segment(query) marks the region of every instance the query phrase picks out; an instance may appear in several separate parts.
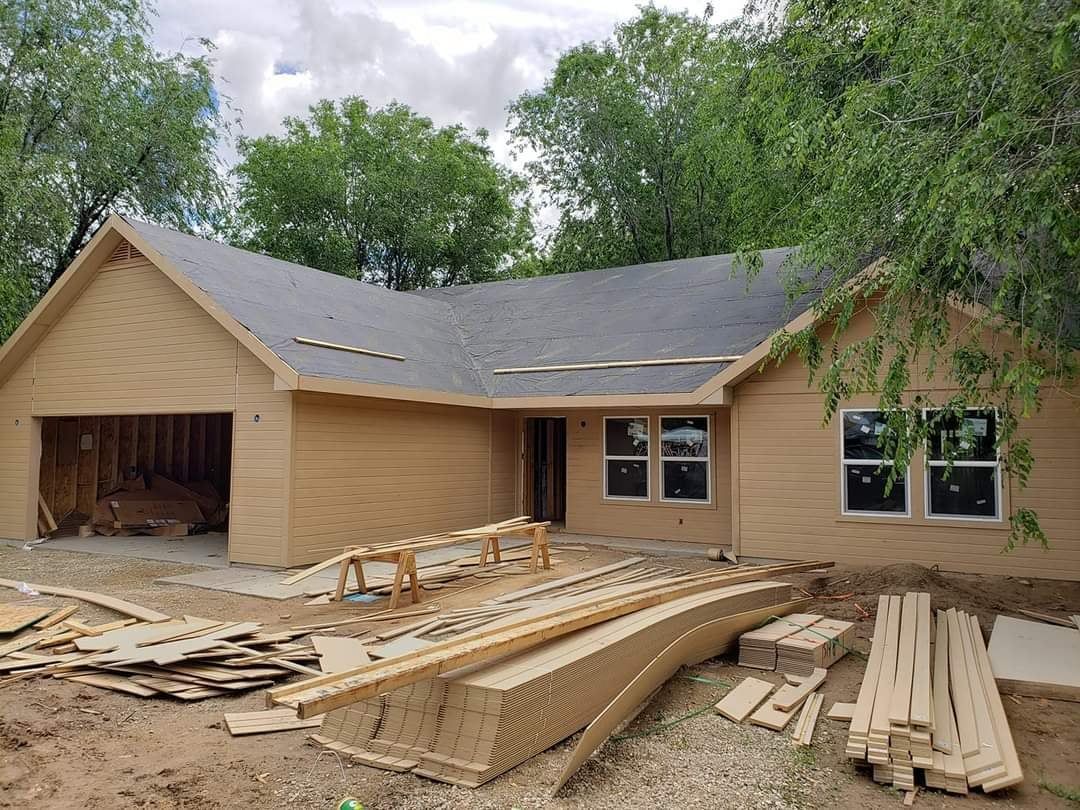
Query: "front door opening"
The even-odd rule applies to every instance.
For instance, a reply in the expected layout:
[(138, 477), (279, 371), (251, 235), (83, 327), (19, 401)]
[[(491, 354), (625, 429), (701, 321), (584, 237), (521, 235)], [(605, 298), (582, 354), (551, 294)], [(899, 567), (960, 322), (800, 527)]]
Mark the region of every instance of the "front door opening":
[(566, 516), (566, 419), (557, 417), (525, 418), (524, 507), (535, 520), (563, 522)]

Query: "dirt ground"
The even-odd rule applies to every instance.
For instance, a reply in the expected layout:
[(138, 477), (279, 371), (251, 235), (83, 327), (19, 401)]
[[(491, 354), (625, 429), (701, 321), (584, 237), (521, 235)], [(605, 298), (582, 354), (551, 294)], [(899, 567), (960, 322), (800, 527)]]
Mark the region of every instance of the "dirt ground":
[[(774, 674), (740, 669), (726, 656), (686, 670), (668, 683), (643, 713), (587, 763), (555, 800), (547, 795), (577, 739), (577, 735), (476, 790), (453, 787), (408, 774), (390, 773), (344, 762), (306, 742), (302, 731), (233, 738), (223, 729), (223, 712), (263, 709), (263, 692), (185, 703), (134, 697), (51, 679), (24, 680), (0, 688), (0, 808), (189, 808), (280, 807), (327, 810), (346, 794), (360, 798), (366, 808), (624, 808), (664, 806), (752, 808), (900, 807), (902, 795), (876, 785), (842, 756), (847, 725), (821, 718), (811, 749), (794, 749), (788, 735), (731, 723), (707, 711), (677, 720), (712, 703), (747, 674), (779, 681)], [(0, 575), (7, 578), (92, 589), (171, 613), (261, 622), (272, 629), (362, 613), (372, 608), (344, 606), (303, 607), (300, 599), (282, 602), (153, 582), (154, 578), (192, 571), (185, 565), (0, 545)], [(859, 609), (874, 610), (877, 594), (929, 590), (934, 608), (956, 607), (977, 613), (988, 631), (995, 614), (1021, 607), (1045, 611), (1080, 613), (1080, 583), (938, 574), (915, 566), (864, 569), (837, 567), (823, 575), (803, 574), (789, 580), (814, 595), (841, 597), (813, 602), (813, 610), (857, 622), (860, 649), (867, 650), (873, 623)], [(916, 807), (969, 808), (1011, 807), (1044, 808), (1077, 807), (1040, 787), (1041, 782), (1080, 786), (1080, 704), (1024, 698), (1004, 701), (1027, 779), (1020, 788), (989, 798), (976, 791), (966, 798), (922, 790)], [(848, 655), (833, 667), (824, 686), (825, 704), (856, 699), (864, 665), (860, 656)], [(550, 574), (501, 577), (454, 600), (450, 587), (429, 597), (456, 608), (554, 576)], [(556, 577), (601, 565), (626, 555), (598, 548), (585, 552), (560, 551)], [(77, 618), (94, 623), (116, 617), (111, 612), (83, 604)], [(665, 562), (694, 570), (710, 566), (704, 559), (672, 558)], [(21, 601), (19, 592), (0, 588), (0, 601)]]

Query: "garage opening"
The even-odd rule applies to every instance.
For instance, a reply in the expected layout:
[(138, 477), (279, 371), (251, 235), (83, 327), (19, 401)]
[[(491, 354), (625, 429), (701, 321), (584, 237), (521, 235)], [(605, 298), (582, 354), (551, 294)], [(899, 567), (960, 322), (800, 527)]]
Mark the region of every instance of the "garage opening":
[(230, 413), (202, 414), (42, 417), (41, 432), (42, 453), (39, 478), (39, 532), (52, 538), (81, 538), (81, 549), (105, 552), (138, 551), (139, 543), (101, 542), (141, 537), (150, 557), (161, 558), (162, 538), (205, 537), (200, 550), (220, 559), (222, 564), (227, 560), (227, 536), (232, 446), (232, 417)]

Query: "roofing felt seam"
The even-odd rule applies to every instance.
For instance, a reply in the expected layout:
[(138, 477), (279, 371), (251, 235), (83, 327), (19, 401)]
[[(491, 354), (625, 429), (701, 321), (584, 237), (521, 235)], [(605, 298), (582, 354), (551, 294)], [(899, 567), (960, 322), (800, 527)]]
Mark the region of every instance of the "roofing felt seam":
[(740, 359), (742, 355), (721, 356), (640, 360), (624, 361), (609, 361), (560, 365), (538, 366), (510, 368), (497, 368), (492, 370), (492, 374), (512, 374), (542, 372), (551, 372), (617, 368), (632, 368), (648, 366), (661, 366), (699, 364), (724, 363), (734, 362)]

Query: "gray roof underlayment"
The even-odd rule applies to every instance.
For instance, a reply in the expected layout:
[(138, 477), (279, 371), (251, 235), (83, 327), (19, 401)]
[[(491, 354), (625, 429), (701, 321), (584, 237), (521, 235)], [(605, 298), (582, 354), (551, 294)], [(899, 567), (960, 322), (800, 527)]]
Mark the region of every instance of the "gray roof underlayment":
[[(744, 354), (811, 305), (812, 295), (790, 304), (777, 271), (792, 249), (764, 251), (764, 265), (748, 289), (743, 271), (732, 272), (733, 256), (727, 255), (402, 293), (132, 220), (126, 220), (144, 240), (300, 375), (494, 397), (518, 396), (677, 393), (692, 391), (726, 367), (721, 363), (505, 374), (493, 374), (497, 368)], [(295, 343), (297, 336), (405, 356), (405, 362)]]

